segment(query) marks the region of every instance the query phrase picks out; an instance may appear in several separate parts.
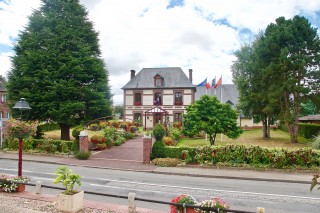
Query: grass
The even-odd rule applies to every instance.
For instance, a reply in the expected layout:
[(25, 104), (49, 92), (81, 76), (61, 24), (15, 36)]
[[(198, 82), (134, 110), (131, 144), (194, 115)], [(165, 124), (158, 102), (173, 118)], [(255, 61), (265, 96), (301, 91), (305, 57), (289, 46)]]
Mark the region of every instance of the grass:
[[(299, 143), (294, 144), (290, 142), (290, 135), (286, 132), (279, 130), (271, 130), (270, 134), (271, 138), (267, 139), (262, 138), (262, 129), (255, 129), (251, 130), (245, 130), (243, 134), (239, 138), (234, 140), (229, 138), (226, 136), (218, 134), (216, 138), (215, 145), (234, 144), (252, 145), (264, 147), (272, 147), (295, 148), (301, 148), (309, 146), (310, 140), (300, 137), (298, 139)], [(184, 138), (179, 142), (177, 146), (188, 146), (193, 147), (198, 146), (209, 145), (209, 137), (207, 141), (203, 138)]]
[[(60, 130), (52, 130), (54, 131), (50, 131), (44, 132), (44, 138), (48, 138), (56, 140), (60, 140), (61, 132)], [(100, 131), (92, 131), (88, 130), (87, 129), (88, 135), (89, 140), (93, 135), (102, 135), (104, 134), (102, 130)], [(71, 132), (72, 134), (72, 129), (70, 129), (70, 139), (72, 140), (76, 139), (72, 136)]]

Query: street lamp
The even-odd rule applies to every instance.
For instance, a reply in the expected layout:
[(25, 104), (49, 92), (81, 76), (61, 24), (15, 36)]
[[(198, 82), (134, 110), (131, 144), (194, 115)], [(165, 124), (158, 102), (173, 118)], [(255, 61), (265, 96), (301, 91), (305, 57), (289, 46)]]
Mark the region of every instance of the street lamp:
[[(20, 115), (20, 119), (22, 122), (22, 110), (29, 110), (31, 109), (28, 102), (26, 102), (24, 98), (21, 98), (17, 103), (16, 101), (15, 107), (14, 105), (13, 109), (19, 109), (21, 111)], [(21, 177), (22, 175), (22, 151), (23, 139), (21, 138), (19, 138), (19, 151), (18, 168), (18, 176)]]

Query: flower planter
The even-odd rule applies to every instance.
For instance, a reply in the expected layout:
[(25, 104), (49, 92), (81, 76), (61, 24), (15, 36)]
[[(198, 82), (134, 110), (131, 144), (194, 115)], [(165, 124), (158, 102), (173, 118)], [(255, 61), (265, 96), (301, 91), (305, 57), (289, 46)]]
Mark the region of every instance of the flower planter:
[[(186, 213), (197, 213), (197, 211), (193, 208), (186, 208)], [(184, 211), (183, 210), (183, 212), (184, 212)]]
[(63, 193), (60, 193), (58, 196), (58, 202), (57, 200), (58, 205), (57, 209), (63, 212), (72, 213), (73, 213), (78, 211), (82, 209), (83, 207), (84, 191), (80, 191), (75, 194), (71, 195), (67, 195)]
[(16, 190), (16, 192), (21, 192), (25, 191), (25, 186), (26, 188), (25, 184), (19, 184)]

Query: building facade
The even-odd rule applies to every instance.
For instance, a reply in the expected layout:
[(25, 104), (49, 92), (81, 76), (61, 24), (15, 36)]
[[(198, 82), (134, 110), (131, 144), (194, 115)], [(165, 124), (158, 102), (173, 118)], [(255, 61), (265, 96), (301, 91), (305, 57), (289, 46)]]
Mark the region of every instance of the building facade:
[(11, 115), (10, 114), (10, 109), (8, 105), (7, 104), (7, 100), (6, 95), (7, 97), (7, 92), (4, 84), (4, 80), (2, 79), (0, 79), (0, 118), (1, 120), (5, 120), (9, 119)]
[(189, 78), (180, 67), (169, 67), (165, 68), (144, 68), (136, 74), (135, 70), (131, 70), (131, 80), (122, 88), (124, 92), (124, 121), (140, 121), (145, 128), (152, 128), (157, 124), (171, 123), (175, 122), (182, 121), (182, 116), (186, 111), (187, 106), (194, 103), (195, 99), (196, 86), (192, 85), (192, 69), (189, 69)]

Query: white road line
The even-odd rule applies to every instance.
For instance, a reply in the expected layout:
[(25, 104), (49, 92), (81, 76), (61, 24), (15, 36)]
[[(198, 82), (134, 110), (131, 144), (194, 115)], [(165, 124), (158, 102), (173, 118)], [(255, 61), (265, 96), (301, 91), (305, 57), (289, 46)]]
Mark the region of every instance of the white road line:
[[(156, 191), (149, 190), (135, 189), (121, 187), (113, 186), (109, 186), (97, 184), (89, 184), (92, 186), (102, 187), (109, 188), (122, 189), (126, 189), (136, 191), (150, 192), (157, 193), (163, 193), (165, 192)], [(166, 194), (170, 194), (174, 195), (177, 193), (166, 192), (164, 193)]]
[[(319, 200), (320, 202), (320, 198), (309, 197), (297, 196), (290, 195), (274, 194), (262, 193), (252, 192), (234, 191), (225, 190), (213, 189), (198, 188), (190, 187), (179, 186), (169, 185), (164, 185), (148, 183), (144, 183), (127, 181), (123, 181), (108, 179), (100, 179), (98, 180), (103, 180), (116, 182), (127, 183), (137, 185), (142, 185), (155, 186), (164, 187), (179, 188), (191, 190), (195, 190), (212, 191), (220, 192), (233, 193), (245, 194), (256, 195), (273, 196), (288, 197), (293, 198), (308, 199)], [(105, 186), (103, 185), (98, 185), (100, 186)], [(95, 184), (97, 185), (99, 184)]]

